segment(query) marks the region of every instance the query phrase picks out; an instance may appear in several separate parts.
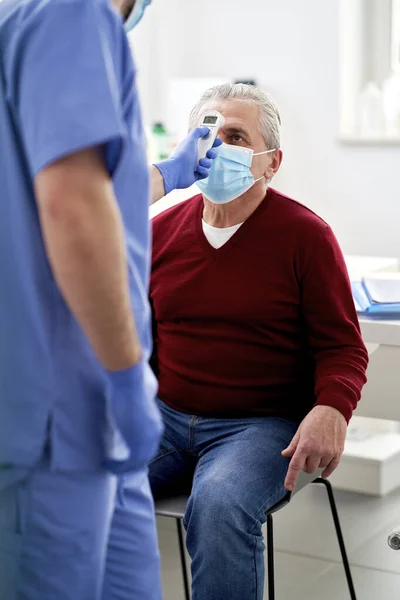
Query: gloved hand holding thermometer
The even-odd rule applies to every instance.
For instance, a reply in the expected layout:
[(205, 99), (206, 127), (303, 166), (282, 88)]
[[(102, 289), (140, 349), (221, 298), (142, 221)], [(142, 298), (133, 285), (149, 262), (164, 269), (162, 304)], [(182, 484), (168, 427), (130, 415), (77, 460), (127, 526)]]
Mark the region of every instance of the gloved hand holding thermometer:
[(219, 129), (224, 126), (224, 118), (216, 111), (209, 111), (203, 115), (201, 126), (194, 129), (189, 134), (178, 146), (172, 156), (168, 159), (155, 164), (164, 179), (165, 193), (167, 194), (175, 189), (185, 189), (189, 187), (199, 180), (207, 178), (213, 161), (216, 157), (216, 153), (214, 149), (221, 145), (222, 141), (217, 138)]

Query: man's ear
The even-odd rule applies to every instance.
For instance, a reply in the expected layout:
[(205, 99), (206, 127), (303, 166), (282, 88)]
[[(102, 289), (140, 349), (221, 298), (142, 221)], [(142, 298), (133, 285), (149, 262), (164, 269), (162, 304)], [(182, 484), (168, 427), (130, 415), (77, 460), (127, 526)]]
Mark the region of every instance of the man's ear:
[(271, 158), (270, 162), (266, 168), (264, 175), (267, 180), (272, 179), (279, 169), (281, 165), (283, 157), (283, 153), (279, 148), (270, 154)]

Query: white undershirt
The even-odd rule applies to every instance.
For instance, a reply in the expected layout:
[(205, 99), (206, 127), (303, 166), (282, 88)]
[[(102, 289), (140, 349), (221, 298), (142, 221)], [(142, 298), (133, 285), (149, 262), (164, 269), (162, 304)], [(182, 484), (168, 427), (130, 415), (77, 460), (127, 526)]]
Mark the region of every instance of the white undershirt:
[(203, 218), (202, 223), (203, 231), (206, 238), (210, 245), (216, 249), (220, 248), (235, 234), (243, 223), (238, 224), (230, 227), (224, 228), (220, 228), (214, 227), (205, 222)]

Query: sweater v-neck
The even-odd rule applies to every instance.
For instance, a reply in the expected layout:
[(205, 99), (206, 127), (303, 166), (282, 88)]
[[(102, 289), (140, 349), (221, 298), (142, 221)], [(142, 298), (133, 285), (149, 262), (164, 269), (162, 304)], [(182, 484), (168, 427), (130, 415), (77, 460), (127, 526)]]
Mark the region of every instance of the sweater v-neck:
[(267, 210), (269, 202), (268, 189), (264, 198), (255, 210), (243, 223), (240, 227), (228, 241), (219, 248), (214, 248), (208, 241), (204, 233), (202, 224), (204, 205), (203, 197), (199, 194), (195, 214), (195, 226), (197, 238), (200, 245), (209, 258), (215, 261), (220, 259), (231, 251), (231, 249), (237, 245), (242, 238), (252, 226), (252, 224), (261, 214)]

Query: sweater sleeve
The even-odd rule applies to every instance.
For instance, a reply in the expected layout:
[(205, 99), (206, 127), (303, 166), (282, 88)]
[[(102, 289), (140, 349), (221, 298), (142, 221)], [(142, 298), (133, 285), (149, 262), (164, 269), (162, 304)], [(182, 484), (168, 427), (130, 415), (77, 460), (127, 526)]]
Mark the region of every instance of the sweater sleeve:
[(308, 251), (309, 257), (305, 259), (304, 269), (300, 279), (303, 317), (306, 323), (308, 339), (313, 354), (315, 367), (315, 385), (316, 405), (324, 405), (333, 407), (340, 411), (348, 423), (361, 396), (361, 392), (366, 380), (366, 371), (368, 363), (368, 353), (362, 339), (344, 258), (338, 243), (330, 227), (324, 224), (316, 244), (311, 244)]

